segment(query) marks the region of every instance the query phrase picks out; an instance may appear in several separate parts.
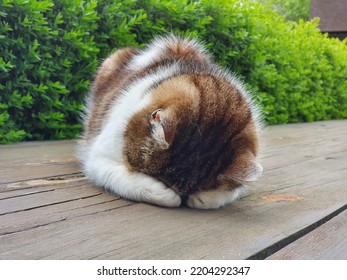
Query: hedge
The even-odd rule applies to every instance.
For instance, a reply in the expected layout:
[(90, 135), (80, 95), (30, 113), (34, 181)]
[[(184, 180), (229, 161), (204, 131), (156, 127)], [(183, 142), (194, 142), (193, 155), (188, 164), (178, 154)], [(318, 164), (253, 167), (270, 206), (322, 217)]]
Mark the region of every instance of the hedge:
[(347, 118), (347, 41), (342, 42), (319, 33), (317, 20), (298, 23), (287, 21), (264, 5), (253, 1), (223, 0), (212, 1), (208, 0), (195, 1), (181, 0), (174, 1), (162, 0), (126, 1), (106, 0), (2, 0), (0, 9), (0, 143), (11, 143), (24, 140), (63, 139), (76, 137), (81, 129), (79, 117), (84, 98), (99, 62), (116, 48), (131, 46), (137, 48), (142, 47), (154, 37), (169, 31), (179, 35), (195, 37), (204, 42), (214, 55), (215, 60), (239, 75), (247, 84), (262, 105), (266, 122), (272, 124)]
[(287, 20), (298, 21), (301, 19), (305, 20), (309, 20), (310, 14), (310, 12), (311, 0), (256, 0), (264, 4), (269, 6), (277, 12), (282, 15), (284, 15)]

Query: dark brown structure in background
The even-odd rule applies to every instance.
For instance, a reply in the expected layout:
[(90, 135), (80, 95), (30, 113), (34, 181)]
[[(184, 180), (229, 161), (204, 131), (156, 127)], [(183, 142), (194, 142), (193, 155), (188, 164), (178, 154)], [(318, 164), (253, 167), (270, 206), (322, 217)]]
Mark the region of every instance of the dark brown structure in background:
[(343, 39), (347, 37), (347, 0), (311, 0), (310, 18), (320, 17), (320, 22), (319, 27), (322, 32), (328, 32), (331, 37), (337, 37)]

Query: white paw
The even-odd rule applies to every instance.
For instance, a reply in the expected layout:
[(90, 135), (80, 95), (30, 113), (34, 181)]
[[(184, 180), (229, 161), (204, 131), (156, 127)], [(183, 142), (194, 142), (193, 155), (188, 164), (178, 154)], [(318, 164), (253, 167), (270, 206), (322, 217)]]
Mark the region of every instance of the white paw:
[(155, 183), (149, 185), (144, 188), (142, 193), (144, 201), (150, 203), (155, 204), (160, 206), (171, 207), (177, 207), (181, 205), (181, 199), (179, 195), (174, 191), (170, 188), (166, 187), (163, 183), (159, 182), (155, 182)]
[(206, 192), (199, 192), (189, 196), (187, 200), (187, 205), (192, 208), (201, 209), (213, 209), (218, 208), (221, 206), (220, 205), (213, 197), (213, 195), (209, 194)]
[(187, 205), (192, 208), (201, 209), (216, 209), (231, 203), (232, 202), (236, 199), (237, 199), (240, 193), (241, 192), (237, 189), (232, 191), (229, 191), (218, 189), (210, 191), (204, 191), (195, 193), (189, 196), (187, 200)]

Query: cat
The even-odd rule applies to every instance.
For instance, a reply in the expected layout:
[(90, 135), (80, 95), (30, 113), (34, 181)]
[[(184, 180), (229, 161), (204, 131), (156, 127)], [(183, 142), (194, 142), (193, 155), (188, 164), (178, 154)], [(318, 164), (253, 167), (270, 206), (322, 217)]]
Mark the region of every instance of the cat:
[(190, 208), (207, 209), (220, 208), (234, 201), (240, 194), (245, 183), (255, 181), (262, 173), (262, 167), (257, 161), (261, 123), (259, 110), (242, 84), (231, 74), (214, 63), (209, 53), (197, 40), (170, 35), (155, 38), (145, 49), (124, 48), (117, 50), (103, 61), (98, 70), (86, 103), (84, 118), (84, 129), (79, 144), (79, 157), (84, 172), (90, 181), (116, 195), (126, 199), (169, 207), (177, 207), (184, 203)]

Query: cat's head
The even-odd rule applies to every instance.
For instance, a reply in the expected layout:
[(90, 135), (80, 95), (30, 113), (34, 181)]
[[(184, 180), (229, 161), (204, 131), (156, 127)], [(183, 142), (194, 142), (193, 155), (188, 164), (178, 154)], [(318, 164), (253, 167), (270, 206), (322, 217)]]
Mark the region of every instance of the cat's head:
[(211, 189), (221, 185), (231, 189), (245, 183), (256, 180), (262, 174), (262, 169), (256, 159), (258, 151), (258, 131), (256, 117), (248, 99), (239, 88), (228, 81), (225, 77), (208, 74), (195, 74), (178, 75), (162, 82), (149, 93), (151, 100), (147, 106), (132, 117), (125, 132), (125, 140), (124, 157), (130, 169), (143, 172), (159, 179), (177, 191), (180, 195), (185, 196), (200, 190)]

